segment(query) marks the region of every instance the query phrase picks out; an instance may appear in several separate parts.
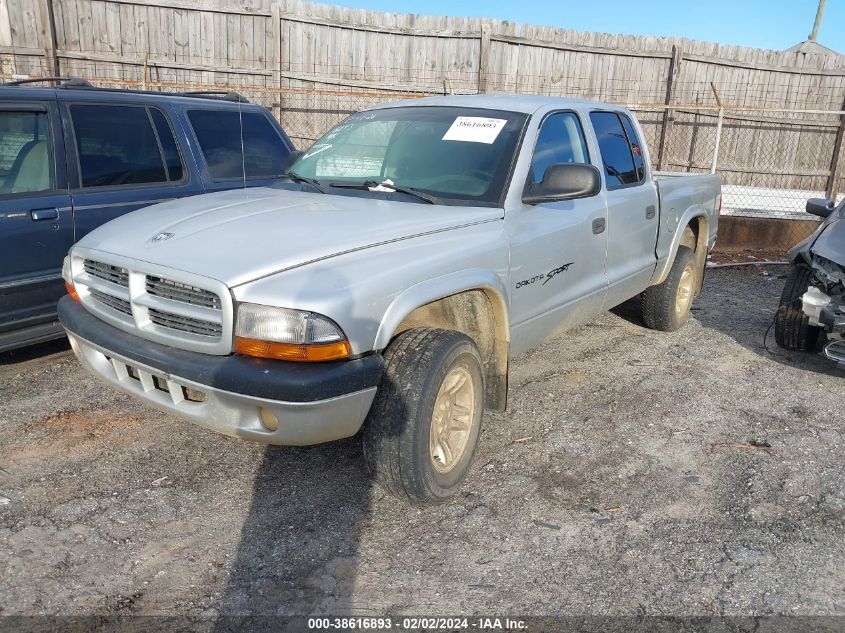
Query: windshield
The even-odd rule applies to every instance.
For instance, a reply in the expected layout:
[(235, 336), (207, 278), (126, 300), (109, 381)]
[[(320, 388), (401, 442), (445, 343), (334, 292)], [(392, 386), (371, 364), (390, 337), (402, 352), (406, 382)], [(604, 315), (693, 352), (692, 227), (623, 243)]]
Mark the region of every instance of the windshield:
[(466, 202), (499, 203), (526, 116), (518, 113), (474, 108), (411, 106), (362, 112), (349, 117), (318, 140), (290, 169), (296, 175), (319, 180), (320, 184), (327, 187), (334, 183), (361, 183), (373, 181), (431, 193), (439, 198), (454, 199)]

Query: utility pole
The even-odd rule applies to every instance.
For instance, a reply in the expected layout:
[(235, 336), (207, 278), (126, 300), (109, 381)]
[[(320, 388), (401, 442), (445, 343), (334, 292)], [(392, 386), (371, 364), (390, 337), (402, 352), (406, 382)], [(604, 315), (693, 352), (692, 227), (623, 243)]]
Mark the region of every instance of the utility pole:
[(825, 9), (826, 0), (819, 0), (819, 2), (815, 19), (812, 31), (808, 39), (811, 41), (816, 42), (817, 40), (819, 30), (822, 22), (823, 16)]

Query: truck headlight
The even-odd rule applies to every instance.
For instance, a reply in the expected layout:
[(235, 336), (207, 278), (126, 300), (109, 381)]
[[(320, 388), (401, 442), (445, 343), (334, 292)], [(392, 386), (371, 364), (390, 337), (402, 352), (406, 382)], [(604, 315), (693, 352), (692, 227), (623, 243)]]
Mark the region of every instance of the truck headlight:
[(241, 302), (237, 307), (234, 351), (239, 354), (281, 360), (313, 362), (342, 359), (350, 355), (351, 348), (345, 335), (333, 321), (321, 315), (311, 312)]
[(69, 255), (64, 257), (62, 269), (62, 276), (64, 280), (66, 290), (73, 300), (79, 302), (80, 300), (79, 296), (75, 289), (73, 282), (71, 268), (70, 259)]

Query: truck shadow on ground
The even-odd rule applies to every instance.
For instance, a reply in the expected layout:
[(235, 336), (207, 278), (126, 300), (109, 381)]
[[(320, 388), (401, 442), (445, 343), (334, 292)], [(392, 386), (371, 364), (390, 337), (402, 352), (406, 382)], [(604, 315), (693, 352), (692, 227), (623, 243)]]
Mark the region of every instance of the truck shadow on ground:
[[(773, 323), (784, 281), (779, 278), (787, 267), (772, 267), (771, 275), (761, 276), (758, 271), (714, 270), (708, 271), (702, 293), (693, 303), (691, 318), (706, 328), (728, 336), (745, 348), (760, 356), (789, 367), (839, 377), (845, 377), (845, 370), (823, 355), (824, 335), (820, 337), (815, 353), (797, 352), (780, 348), (776, 343)], [(641, 297), (636, 297), (612, 309), (612, 313), (634, 325), (646, 327), (641, 315)]]
[(826, 341), (822, 332), (814, 352), (789, 351), (780, 347), (776, 343), (774, 322), (784, 284), (784, 277), (788, 270), (788, 266), (771, 266), (764, 269), (744, 269), (733, 271), (716, 269), (708, 272), (702, 294), (695, 302), (696, 309), (691, 316), (703, 326), (728, 336), (745, 348), (761, 357), (788, 367), (830, 376), (845, 377), (845, 371), (834, 362), (824, 356), (822, 349)]
[(224, 594), (219, 604), (215, 631), (278, 630), (283, 627), (277, 616), (327, 614), (342, 615), (351, 613), (353, 590), (358, 566), (357, 553), (360, 536), (369, 519), (372, 481), (364, 466), (360, 435), (346, 440), (313, 447), (267, 447), (255, 478), (251, 507), (245, 521)]
[[(305, 622), (280, 620), (278, 616), (353, 615), (353, 592), (359, 567), (358, 552), (362, 533), (369, 525), (374, 481), (365, 464), (362, 436), (361, 432), (352, 438), (310, 447), (267, 446), (255, 477), (250, 508), (245, 520), (224, 593), (218, 605), (215, 631), (307, 630)], [(300, 290), (305, 302), (315, 287), (332, 288), (334, 293), (349, 294), (351, 281), (335, 270), (303, 278)], [(351, 328), (374, 324), (354, 314), (345, 316), (344, 325)]]

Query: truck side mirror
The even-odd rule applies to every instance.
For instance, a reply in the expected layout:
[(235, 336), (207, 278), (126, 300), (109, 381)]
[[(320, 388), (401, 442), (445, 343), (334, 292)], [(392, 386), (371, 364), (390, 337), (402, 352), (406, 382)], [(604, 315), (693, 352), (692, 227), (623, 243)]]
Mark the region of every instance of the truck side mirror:
[(561, 163), (550, 165), (546, 170), (540, 183), (531, 183), (527, 186), (522, 199), (525, 204), (533, 205), (542, 202), (566, 200), (596, 196), (601, 190), (601, 176), (599, 171), (595, 166), (587, 164)]
[(806, 204), (806, 211), (811, 214), (822, 218), (826, 218), (831, 214), (835, 207), (834, 202), (823, 198), (810, 198)]
[(283, 172), (285, 172), (297, 161), (304, 155), (304, 152), (300, 150), (292, 150), (286, 158), (284, 165)]

